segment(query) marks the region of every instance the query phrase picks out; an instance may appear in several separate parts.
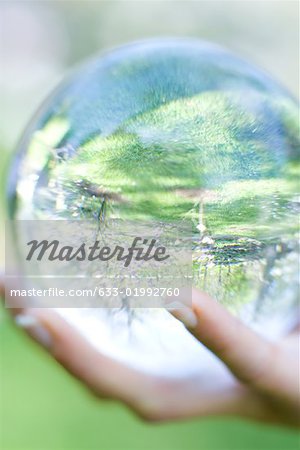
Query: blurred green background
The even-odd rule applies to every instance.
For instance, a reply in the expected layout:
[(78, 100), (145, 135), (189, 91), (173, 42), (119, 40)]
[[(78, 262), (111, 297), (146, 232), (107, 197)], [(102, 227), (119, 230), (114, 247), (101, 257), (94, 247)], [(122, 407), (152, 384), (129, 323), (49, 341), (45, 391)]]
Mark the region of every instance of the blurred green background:
[[(299, 34), (298, 1), (292, 1), (117, 1), (0, 1), (0, 68), (0, 89), (1, 109), (0, 132), (0, 178), (1, 182), (0, 231), (0, 263), (2, 269), (4, 262), (5, 179), (10, 158), (23, 129), (37, 107), (70, 67), (96, 52), (130, 41), (153, 36), (193, 36), (220, 43), (269, 71), (298, 97)], [(299, 435), (294, 431), (228, 419), (204, 419), (175, 424), (151, 425), (142, 423), (123, 407), (107, 402), (98, 402), (87, 393), (45, 354), (12, 326), (6, 311), (2, 308), (0, 326), (1, 351), (0, 394), (0, 450), (173, 450), (295, 450), (299, 448)]]

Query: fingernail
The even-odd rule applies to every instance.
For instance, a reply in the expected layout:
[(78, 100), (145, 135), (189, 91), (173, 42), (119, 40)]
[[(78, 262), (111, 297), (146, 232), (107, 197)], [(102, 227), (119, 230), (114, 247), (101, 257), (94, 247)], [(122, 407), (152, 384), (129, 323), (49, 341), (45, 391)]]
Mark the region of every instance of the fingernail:
[(177, 309), (173, 311), (169, 311), (179, 320), (188, 328), (195, 328), (198, 322), (197, 318), (194, 312), (189, 308), (183, 308), (181, 309)]
[(36, 317), (31, 315), (25, 314), (20, 314), (15, 317), (15, 322), (17, 326), (26, 330), (30, 335), (34, 339), (47, 349), (50, 349), (52, 342), (51, 336), (49, 332), (40, 322)]

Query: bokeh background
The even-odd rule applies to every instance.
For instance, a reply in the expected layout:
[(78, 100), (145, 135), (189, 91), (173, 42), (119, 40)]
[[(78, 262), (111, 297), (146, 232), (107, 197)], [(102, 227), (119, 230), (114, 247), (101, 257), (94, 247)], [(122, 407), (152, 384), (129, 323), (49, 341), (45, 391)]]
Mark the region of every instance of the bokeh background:
[[(299, 96), (299, 6), (297, 1), (212, 1), (71, 1), (0, 1), (0, 197), (0, 268), (4, 263), (5, 181), (9, 163), (22, 131), (38, 106), (71, 67), (97, 52), (134, 40), (156, 36), (185, 36), (196, 37), (220, 43), (268, 71), (297, 97)], [(2, 307), (0, 321), (0, 396), (0, 450), (192, 450), (299, 450), (299, 435), (291, 430), (248, 423), (235, 419), (204, 419), (175, 424), (151, 425), (142, 423), (123, 407), (109, 402), (98, 402), (88, 394), (40, 349), (28, 340), (11, 323), (6, 312)]]

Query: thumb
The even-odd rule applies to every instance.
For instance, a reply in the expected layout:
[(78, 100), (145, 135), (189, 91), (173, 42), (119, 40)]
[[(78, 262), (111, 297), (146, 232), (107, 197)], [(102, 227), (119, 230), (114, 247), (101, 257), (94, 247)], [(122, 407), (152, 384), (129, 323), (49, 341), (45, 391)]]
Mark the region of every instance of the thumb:
[(273, 352), (273, 344), (264, 339), (254, 332), (235, 317), (216, 301), (200, 291), (193, 288), (192, 303), (192, 308), (184, 308), (170, 311), (177, 319), (181, 320), (184, 324), (195, 337), (222, 360), (236, 377), (247, 384), (260, 384), (267, 374), (270, 369), (270, 364)]

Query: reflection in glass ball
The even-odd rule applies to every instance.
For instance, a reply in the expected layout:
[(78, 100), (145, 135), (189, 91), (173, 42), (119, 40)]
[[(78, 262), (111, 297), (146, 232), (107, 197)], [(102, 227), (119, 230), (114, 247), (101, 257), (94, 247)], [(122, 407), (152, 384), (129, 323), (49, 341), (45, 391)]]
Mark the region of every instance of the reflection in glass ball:
[[(11, 213), (14, 219), (89, 219), (105, 221), (112, 217), (130, 221), (141, 220), (175, 224), (179, 229), (189, 222), (193, 231), (193, 277), (195, 286), (209, 293), (254, 328), (270, 336), (279, 336), (292, 324), (296, 309), (298, 250), (296, 236), (300, 204), (297, 195), (297, 173), (299, 149), (298, 109), (294, 100), (267, 75), (217, 46), (190, 40), (153, 40), (123, 47), (89, 62), (71, 75), (43, 105), (23, 138), (13, 169), (9, 188)], [(217, 364), (211, 355), (165, 310), (144, 309), (134, 310), (60, 309), (60, 313), (83, 332), (97, 348), (136, 367), (158, 373), (177, 375), (209, 370)]]

